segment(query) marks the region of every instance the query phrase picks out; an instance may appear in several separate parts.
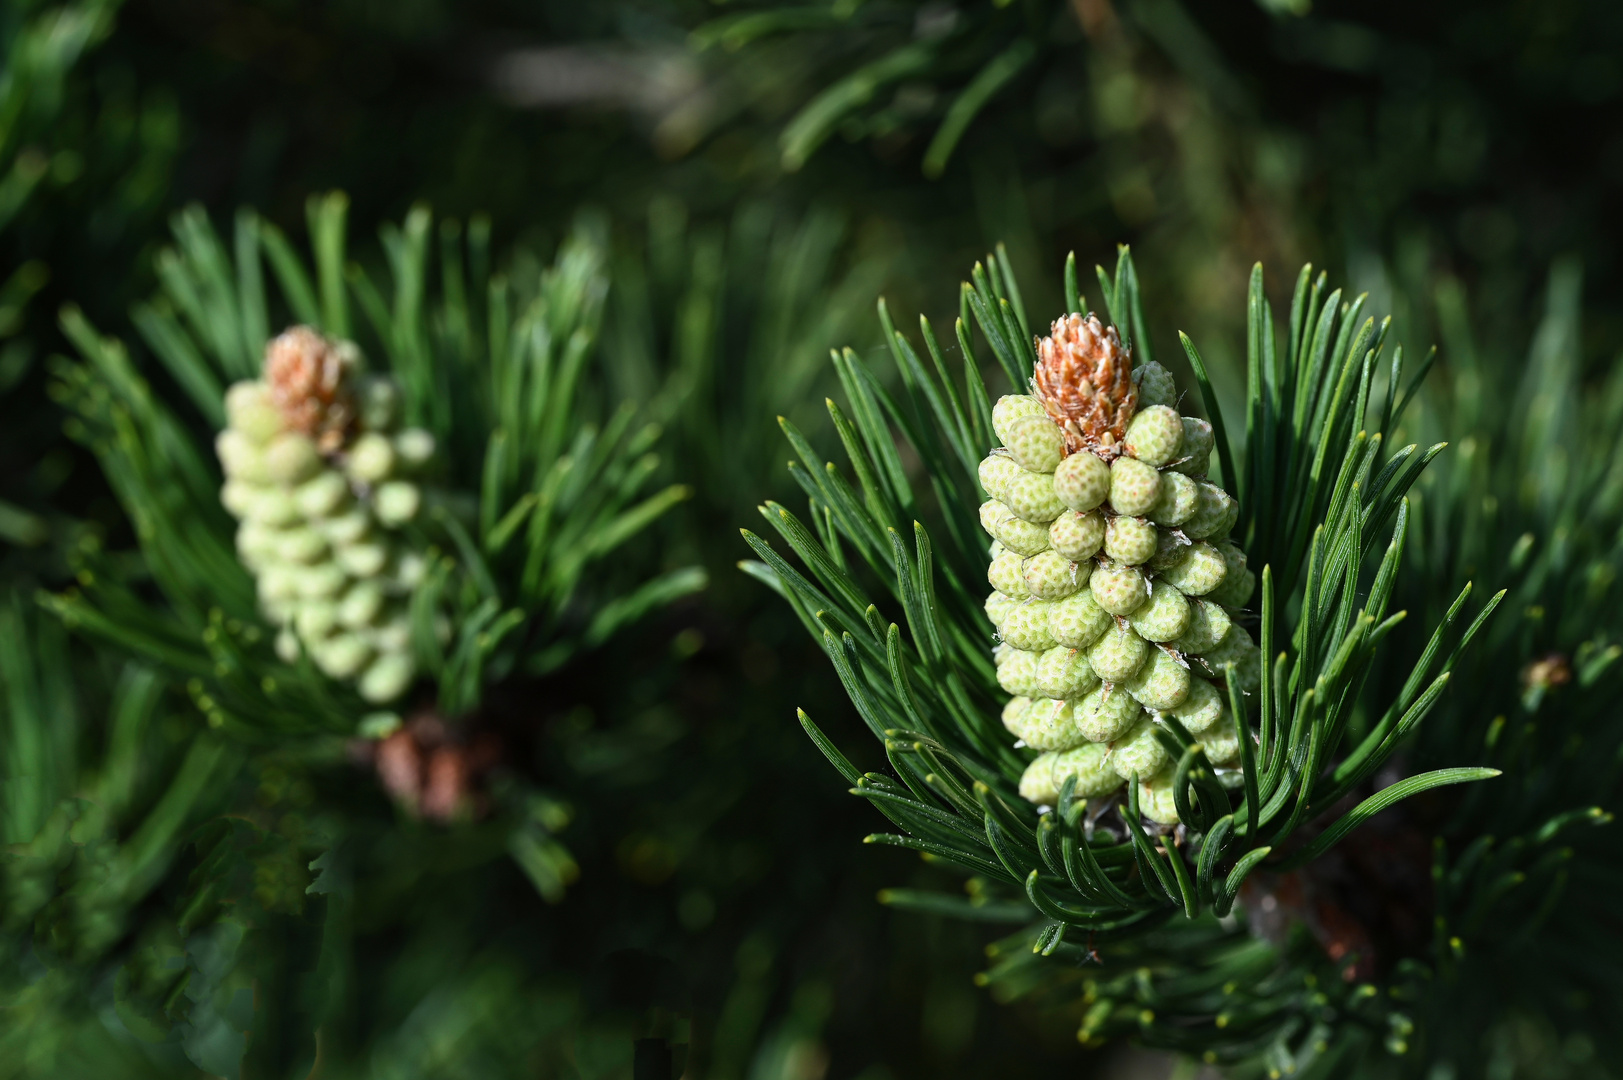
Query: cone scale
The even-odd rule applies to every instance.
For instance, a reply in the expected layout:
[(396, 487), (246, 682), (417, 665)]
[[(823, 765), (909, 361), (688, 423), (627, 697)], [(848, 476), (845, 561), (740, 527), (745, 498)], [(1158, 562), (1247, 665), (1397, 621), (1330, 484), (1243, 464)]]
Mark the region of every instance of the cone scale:
[(1005, 395), (993, 409), (993, 426), (1001, 443), (980, 465), (981, 484), (991, 498), (981, 508), (980, 522), (991, 537), (987, 613), (998, 629), (995, 653), (1000, 684), (1011, 696), (1001, 716), (1010, 735), (1039, 753), (1022, 775), (1020, 794), (1036, 804), (1052, 803), (1072, 775), (1079, 797), (1108, 797), (1136, 773), (1144, 816), (1163, 825), (1178, 822), (1171, 791), (1174, 764), (1153, 734), (1156, 718), (1173, 715), (1204, 745), (1214, 765), (1234, 765), (1240, 750), (1228, 712), (1225, 672), (1233, 666), (1248, 693), (1259, 674), (1259, 651), (1231, 614), (1248, 602), (1256, 584), (1243, 555), (1227, 538), (1239, 510), (1234, 499), (1206, 477), (1213, 441), (1209, 423), (1176, 412), (1173, 379), (1158, 363), (1135, 366), (1117, 331), (1090, 315), (1071, 314), (1053, 322), (1050, 335), (1038, 341), (1032, 395)]

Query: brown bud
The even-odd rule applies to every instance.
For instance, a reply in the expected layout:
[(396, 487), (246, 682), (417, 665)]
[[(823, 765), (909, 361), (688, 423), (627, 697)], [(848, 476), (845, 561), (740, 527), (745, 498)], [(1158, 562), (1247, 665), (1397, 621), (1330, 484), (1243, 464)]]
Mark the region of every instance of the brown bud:
[(286, 330), (267, 344), (263, 371), (276, 406), (288, 428), (308, 434), (325, 454), (341, 449), (356, 414), (347, 377), (353, 353), (307, 326), (299, 325)]
[(432, 752), (429, 758), (421, 800), (421, 809), (424, 816), (433, 821), (448, 822), (459, 816), (464, 809), (471, 793), (472, 783), (467, 752), (460, 746), (444, 746)]
[(1524, 685), (1529, 689), (1547, 690), (1570, 682), (1572, 677), (1571, 663), (1566, 656), (1560, 653), (1551, 653), (1527, 666), (1522, 673)]
[(1035, 392), (1048, 414), (1064, 432), (1067, 455), (1087, 448), (1108, 460), (1120, 455), (1122, 441), (1137, 404), (1137, 389), (1132, 380), (1131, 350), (1123, 346), (1116, 328), (1104, 326), (1095, 315), (1071, 314), (1054, 321), (1050, 335), (1037, 341), (1038, 360), (1034, 372)]
[(398, 730), (377, 744), (374, 760), (379, 779), (386, 791), (398, 801), (407, 806), (414, 814), (417, 810), (422, 782), (423, 753), (408, 730)]
[(503, 750), (501, 739), (488, 731), (466, 739), (431, 712), (423, 712), (377, 743), (358, 742), (356, 761), (373, 765), (384, 789), (410, 816), (441, 824), (481, 818), (488, 811), (490, 800), (482, 784), (489, 771), (500, 763)]

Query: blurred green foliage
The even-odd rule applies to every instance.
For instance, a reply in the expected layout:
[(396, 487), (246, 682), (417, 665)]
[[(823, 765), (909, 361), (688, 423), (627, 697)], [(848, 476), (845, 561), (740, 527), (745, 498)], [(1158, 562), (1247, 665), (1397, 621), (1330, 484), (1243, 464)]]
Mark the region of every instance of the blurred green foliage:
[[(1127, 0), (810, 3), (188, 0), (9, 2), (0, 17), (6, 65), (0, 100), (0, 573), (4, 573), (5, 924), (0, 1073), (22, 1076), (227, 1075), (246, 1045), (246, 1075), (446, 1075), (629, 1075), (636, 1038), (663, 1040), (704, 1077), (1021, 1075), (1105, 1063), (1077, 1055), (1074, 1015), (998, 1005), (969, 982), (997, 929), (877, 905), (880, 887), (960, 888), (940, 869), (855, 843), (878, 820), (842, 792), (792, 719), (802, 705), (847, 747), (861, 728), (791, 615), (735, 571), (736, 533), (763, 494), (789, 498), (775, 415), (820, 438), (829, 346), (881, 347), (871, 297), (932, 315), (986, 244), (1003, 239), (1034, 313), (1057, 309), (1064, 252), (1103, 262), (1117, 241), (1133, 242), (1154, 337), (1189, 330), (1222, 389), (1242, 384), (1241, 302), (1252, 262), (1325, 264), (1395, 318), (1402, 340), (1443, 346), (1433, 383), (1407, 417), (1408, 441), (1454, 441), (1418, 488), (1411, 623), (1428, 626), (1466, 578), (1513, 591), (1488, 643), (1411, 753), (1411, 767), (1526, 761), (1515, 794), (1467, 798), (1445, 846), (1461, 888), (1438, 893), (1444, 917), (1469, 924), (1471, 896), (1520, 870), (1517, 832), (1563, 808), (1615, 807), (1617, 483), (1615, 359), (1623, 342), (1618, 213), (1623, 203), (1623, 10), (1602, 0), (1296, 4)], [(701, 562), (712, 587), (526, 688), (523, 775), (549, 793), (535, 824), (579, 861), (579, 880), (553, 905), (508, 856), (509, 834), (477, 825), (450, 831), (403, 818), (336, 742), (253, 749), (211, 741), (183, 686), (70, 638), (28, 607), (34, 586), (63, 587), (83, 541), (127, 560), (135, 535), (91, 457), (63, 436), (42, 359), (66, 351), (56, 313), (71, 300), (103, 331), (127, 337), (173, 212), (195, 201), (221, 222), (246, 205), (298, 236), (308, 195), (344, 188), (363, 232), (425, 200), (443, 217), (490, 214), (494, 251), (552, 250), (585, 205), (607, 212), (610, 280), (599, 356), (609, 386), (660, 418), (672, 449), (658, 479), (695, 488), (641, 552), (651, 567)], [(1487, 927), (1448, 985), (1413, 1010), (1433, 1039), (1410, 1057), (1463, 1075), (1581, 1076), (1606, 1060), (1616, 994), (1616, 840), (1599, 827), (1564, 834), (1570, 868), (1552, 904)], [(172, 405), (186, 400), (155, 365), (141, 372)], [(1567, 681), (1528, 675), (1555, 653), (1570, 665)], [(1512, 1018), (1481, 1036), (1493, 1009)]]

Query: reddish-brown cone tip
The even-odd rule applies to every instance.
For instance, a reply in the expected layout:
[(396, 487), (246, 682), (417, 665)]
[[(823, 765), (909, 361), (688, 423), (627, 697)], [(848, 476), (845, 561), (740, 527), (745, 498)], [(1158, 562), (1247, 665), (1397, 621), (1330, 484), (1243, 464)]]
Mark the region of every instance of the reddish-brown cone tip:
[(424, 712), (378, 743), (357, 743), (356, 750), (363, 761), (369, 756), (383, 787), (410, 815), (441, 823), (480, 818), (488, 808), (489, 799), (483, 787), (484, 778), (503, 756), (499, 738), (488, 732), (463, 742), (439, 717)]
[(1120, 454), (1125, 431), (1136, 409), (1137, 391), (1132, 379), (1131, 350), (1123, 346), (1115, 326), (1105, 327), (1096, 316), (1072, 313), (1053, 322), (1050, 335), (1037, 341), (1038, 360), (1034, 372), (1035, 392), (1048, 414), (1064, 432), (1067, 455), (1086, 448), (1109, 461)]
[(346, 370), (342, 349), (310, 327), (299, 324), (283, 332), (267, 344), (264, 365), (264, 376), (270, 387), (273, 400), (289, 428), (308, 434), (325, 454), (341, 449), (354, 418), (354, 408), (345, 378)]

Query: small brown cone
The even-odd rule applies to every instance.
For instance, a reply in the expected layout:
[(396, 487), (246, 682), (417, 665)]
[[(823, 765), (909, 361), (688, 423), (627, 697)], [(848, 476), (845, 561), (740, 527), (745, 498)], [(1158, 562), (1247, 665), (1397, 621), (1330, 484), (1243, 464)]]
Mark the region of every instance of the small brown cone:
[(424, 754), (410, 730), (400, 729), (376, 744), (373, 760), (380, 782), (386, 791), (397, 800), (405, 805), (415, 814), (419, 806)]
[(1131, 350), (1123, 346), (1115, 327), (1105, 327), (1096, 316), (1072, 313), (1053, 322), (1050, 335), (1037, 341), (1038, 360), (1034, 372), (1036, 396), (1064, 434), (1067, 455), (1086, 448), (1108, 461), (1119, 455), (1126, 428), (1136, 409), (1137, 390), (1131, 378)]
[(288, 329), (267, 343), (263, 374), (271, 389), (272, 397), (288, 428), (309, 435), (323, 453), (332, 453), (342, 447), (355, 416), (355, 412), (349, 389), (344, 355), (339, 346), (308, 326), (298, 325)]
[(490, 731), (472, 734), (455, 730), (431, 712), (421, 713), (378, 743), (356, 742), (357, 762), (370, 762), (386, 792), (411, 816), (442, 824), (484, 817), (491, 802), (483, 783), (491, 770), (502, 762), (503, 748), (500, 738)]

